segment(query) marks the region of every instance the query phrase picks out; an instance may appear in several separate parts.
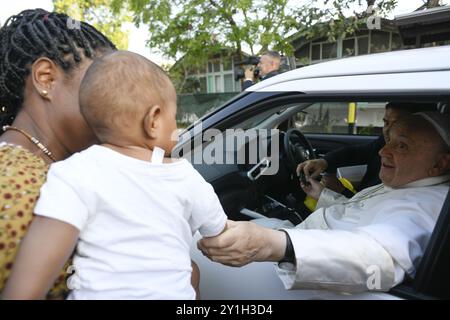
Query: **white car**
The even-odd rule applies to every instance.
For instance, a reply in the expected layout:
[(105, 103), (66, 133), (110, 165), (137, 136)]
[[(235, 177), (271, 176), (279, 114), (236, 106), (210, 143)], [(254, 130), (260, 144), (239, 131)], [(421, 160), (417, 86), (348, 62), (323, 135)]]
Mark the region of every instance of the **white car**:
[[(450, 46), (400, 51), (347, 58), (318, 64), (287, 72), (254, 85), (186, 130), (180, 141), (178, 148), (180, 155), (190, 158), (196, 168), (214, 188), (228, 216), (234, 220), (249, 220), (263, 216), (295, 220), (297, 214), (291, 207), (293, 199), (297, 201), (298, 181), (293, 171), (297, 163), (316, 155), (320, 156), (340, 146), (372, 141), (377, 135), (347, 134), (355, 129), (345, 123), (350, 106), (357, 106), (361, 122), (375, 123), (380, 122), (378, 109), (391, 101), (416, 101), (439, 102), (444, 106), (450, 101)], [(352, 295), (336, 292), (301, 290), (286, 291), (276, 273), (272, 263), (253, 263), (242, 268), (232, 268), (211, 262), (201, 254), (193, 243), (191, 253), (193, 259), (199, 266), (201, 274), (201, 294), (203, 299), (351, 299), (450, 298), (450, 241), (449, 237), (450, 197), (448, 195), (426, 252), (423, 258), (415, 279), (402, 284), (386, 293), (374, 292)], [(224, 141), (234, 132), (225, 129), (255, 129), (259, 132), (268, 132), (266, 146), (280, 145), (276, 152), (269, 155), (272, 163), (278, 161), (276, 173), (267, 175), (267, 164), (262, 156), (251, 159), (250, 140), (262, 138), (247, 137), (245, 141), (236, 141), (228, 146)], [(205, 161), (204, 154), (211, 151), (211, 145), (215, 146), (215, 160), (229, 158), (235, 162)], [(221, 134), (223, 139), (202, 139), (201, 134), (212, 129)], [(238, 156), (238, 151), (247, 151), (243, 157)], [(278, 129), (279, 135), (275, 136), (272, 129)], [(375, 130), (369, 124), (364, 130)], [(223, 150), (223, 154), (217, 154), (218, 150)]]

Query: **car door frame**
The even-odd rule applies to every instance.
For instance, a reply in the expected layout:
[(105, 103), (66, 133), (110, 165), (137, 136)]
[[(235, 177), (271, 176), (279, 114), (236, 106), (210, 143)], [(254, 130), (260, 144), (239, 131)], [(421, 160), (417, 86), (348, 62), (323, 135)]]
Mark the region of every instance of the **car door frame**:
[[(203, 133), (206, 129), (214, 128), (223, 130), (235, 123), (242, 121), (253, 115), (273, 108), (275, 103), (279, 105), (283, 104), (309, 102), (325, 102), (365, 101), (369, 102), (374, 101), (450, 101), (450, 94), (446, 92), (409, 92), (383, 93), (333, 94), (305, 94), (301, 92), (289, 91), (291, 92), (244, 92), (213, 112), (204, 117), (194, 124), (187, 128), (186, 132), (190, 134), (188, 140), (182, 144), (195, 141), (196, 134)], [(449, 192), (438, 220), (417, 273), (417, 277), (412, 281), (400, 285), (390, 290), (388, 294), (398, 298), (417, 299), (429, 299), (440, 298), (435, 294), (441, 278), (450, 279), (448, 275), (444, 276), (443, 271), (435, 272), (435, 268), (442, 268), (441, 264), (444, 264), (442, 256), (446, 257), (445, 253), (450, 251), (450, 231), (448, 227), (450, 220), (450, 192)], [(195, 132), (194, 128), (201, 121), (202, 127), (201, 132)]]

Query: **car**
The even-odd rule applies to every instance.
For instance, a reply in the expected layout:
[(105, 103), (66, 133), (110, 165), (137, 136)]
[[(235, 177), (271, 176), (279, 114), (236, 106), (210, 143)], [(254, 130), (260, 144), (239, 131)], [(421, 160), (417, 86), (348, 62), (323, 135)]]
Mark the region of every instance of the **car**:
[[(249, 220), (260, 217), (279, 218), (297, 223), (303, 218), (295, 209), (295, 204), (302, 201), (295, 172), (296, 165), (304, 160), (322, 156), (329, 151), (342, 146), (373, 141), (380, 130), (370, 124), (359, 130), (361, 134), (355, 134), (358, 129), (350, 120), (349, 113), (356, 106), (366, 117), (361, 123), (372, 117), (374, 123), (381, 120), (378, 113), (370, 111), (383, 108), (386, 102), (397, 101), (439, 102), (444, 108), (450, 100), (450, 46), (428, 48), (406, 50), (341, 59), (309, 66), (287, 72), (261, 82), (251, 87), (189, 127), (182, 133), (175, 151), (178, 155), (189, 159), (200, 173), (214, 188), (229, 218), (235, 220)], [(387, 292), (370, 292), (350, 294), (319, 290), (285, 290), (274, 269), (273, 263), (253, 263), (241, 268), (233, 268), (211, 262), (200, 253), (196, 246), (197, 234), (191, 248), (191, 257), (199, 266), (201, 274), (200, 290), (203, 299), (404, 299), (450, 298), (450, 278), (447, 271), (450, 266), (450, 240), (449, 235), (450, 193), (447, 198), (415, 278), (401, 284)], [(357, 183), (357, 174), (351, 180)]]

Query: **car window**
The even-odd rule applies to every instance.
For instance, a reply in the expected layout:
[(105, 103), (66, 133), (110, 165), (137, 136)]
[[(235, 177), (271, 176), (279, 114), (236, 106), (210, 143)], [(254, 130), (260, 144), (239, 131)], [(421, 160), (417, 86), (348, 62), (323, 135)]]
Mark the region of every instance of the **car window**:
[(285, 114), (292, 114), (294, 112), (302, 110), (306, 106), (310, 105), (310, 103), (294, 103), (290, 104), (283, 104), (276, 106), (274, 106), (268, 110), (265, 111), (251, 117), (240, 123), (236, 124), (233, 128), (249, 129), (251, 128), (260, 127), (267, 123), (277, 122), (277, 119), (284, 117)]
[(378, 135), (382, 133), (383, 119), (386, 102), (319, 102), (311, 105), (294, 116), (294, 123), (297, 128), (305, 133), (336, 134), (361, 135)]
[(287, 108), (288, 107), (282, 106), (278, 106), (280, 107), (273, 108), (271, 109), (256, 115), (236, 125), (235, 128), (239, 128), (246, 129), (253, 128), (257, 126), (268, 119), (272, 117), (276, 117), (276, 115), (284, 112)]

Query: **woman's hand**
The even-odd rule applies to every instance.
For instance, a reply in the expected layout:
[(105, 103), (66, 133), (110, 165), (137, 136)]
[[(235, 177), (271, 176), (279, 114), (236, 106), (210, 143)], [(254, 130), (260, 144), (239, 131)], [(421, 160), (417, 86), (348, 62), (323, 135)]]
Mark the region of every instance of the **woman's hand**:
[(225, 265), (239, 267), (255, 261), (280, 261), (284, 256), (286, 248), (286, 235), (284, 232), (270, 229), (259, 226), (251, 222), (243, 222), (245, 221), (236, 222), (229, 220), (226, 231), (215, 237), (200, 239), (197, 245), (201, 252), (212, 261), (221, 263)]

